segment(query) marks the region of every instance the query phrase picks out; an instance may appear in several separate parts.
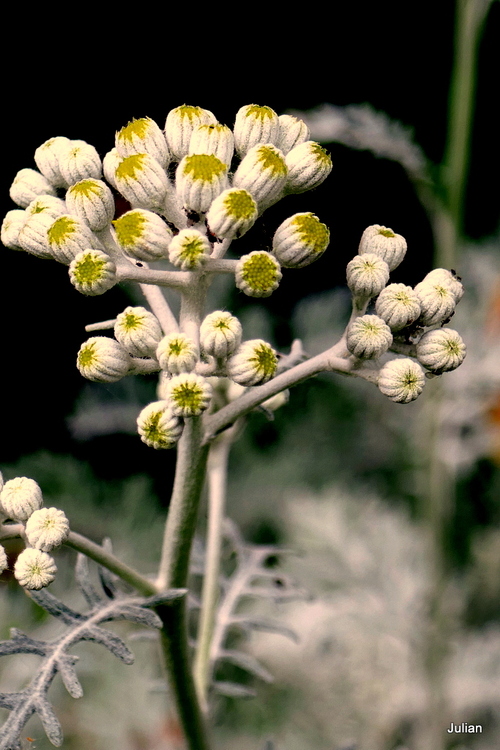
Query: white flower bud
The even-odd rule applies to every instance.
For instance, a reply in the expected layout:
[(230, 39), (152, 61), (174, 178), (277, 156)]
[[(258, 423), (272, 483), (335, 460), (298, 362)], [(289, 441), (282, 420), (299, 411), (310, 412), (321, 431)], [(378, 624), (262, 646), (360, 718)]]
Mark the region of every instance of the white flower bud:
[(18, 250), (22, 249), (19, 243), (19, 235), (28, 217), (25, 210), (16, 210), (8, 211), (3, 220), (1, 230), (1, 242), (10, 249)]
[(257, 205), (251, 194), (246, 190), (235, 188), (231, 188), (222, 192), (212, 203), (206, 216), (207, 223), (211, 233), (220, 239), (230, 239), (242, 237), (254, 224), (258, 216), (258, 210)]
[(401, 235), (394, 233), (392, 229), (377, 225), (372, 225), (364, 230), (360, 243), (358, 251), (360, 255), (367, 253), (378, 255), (388, 264), (390, 271), (394, 270), (402, 261), (405, 256), (407, 248), (406, 240)]
[(103, 250), (103, 247), (97, 237), (83, 220), (74, 215), (67, 214), (57, 218), (47, 231), (47, 237), (48, 243), (52, 257), (61, 263), (70, 264), (79, 254), (87, 249)]
[(116, 338), (128, 352), (134, 356), (143, 357), (154, 356), (157, 346), (163, 335), (163, 333), (159, 322), (155, 315), (147, 310), (143, 307), (127, 307), (124, 311), (117, 316), (114, 328), (114, 333)]
[(32, 479), (24, 477), (18, 477), (6, 482), (0, 494), (0, 506), (7, 517), (13, 520), (20, 521), (26, 521), (33, 512), (41, 508), (43, 504), (43, 498), (41, 490), (38, 484)]
[(83, 294), (90, 296), (96, 296), (102, 294), (114, 286), (117, 280), (116, 275), (116, 266), (108, 255), (98, 250), (87, 249), (77, 255), (71, 262), (69, 268), (70, 281), (77, 290)]
[(419, 299), (415, 291), (409, 286), (402, 284), (390, 284), (381, 292), (375, 304), (376, 314), (384, 320), (390, 328), (394, 331), (400, 330), (417, 320), (420, 314), (420, 304)]
[(1, 544), (0, 547), (0, 575), (7, 569), (8, 565), (8, 561), (6, 553), (4, 548)]
[(277, 113), (268, 106), (261, 106), (254, 104), (242, 106), (238, 111), (235, 119), (234, 132), (234, 140), (237, 153), (242, 157), (253, 147), (259, 144), (276, 144), (279, 133), (279, 122)]
[(177, 416), (174, 415), (169, 404), (164, 400), (151, 403), (142, 410), (139, 415), (137, 421), (138, 432), (143, 442), (150, 447), (157, 449), (166, 449), (174, 447), (178, 441), (182, 433), (183, 425)]
[(68, 212), (75, 214), (88, 224), (93, 231), (101, 231), (110, 223), (114, 216), (115, 208), (114, 200), (110, 189), (103, 181), (95, 179), (84, 179), (71, 186), (66, 194), (66, 201), (68, 208)]
[(350, 325), (347, 332), (347, 348), (354, 356), (363, 359), (378, 358), (388, 350), (392, 343), (393, 337), (390, 329), (386, 323), (379, 317), (375, 315), (366, 315), (356, 318)]
[(278, 139), (276, 144), (281, 151), (286, 155), (295, 147), (309, 140), (310, 136), (310, 132), (308, 127), (305, 122), (293, 116), (285, 114), (279, 116), (279, 132)]
[(43, 213), (33, 215), (26, 220), (18, 236), (18, 243), (23, 250), (40, 258), (49, 259), (53, 257), (49, 247), (47, 233), (54, 220), (49, 214)]
[(233, 353), (237, 349), (241, 342), (242, 332), (242, 328), (239, 320), (228, 312), (222, 311), (215, 311), (205, 317), (200, 327), (200, 343), (201, 349), (207, 354), (219, 358), (226, 358)]
[(225, 164), (229, 167), (231, 163), (234, 151), (234, 139), (233, 134), (230, 128), (224, 125), (218, 123), (216, 124), (206, 124), (200, 125), (193, 130), (189, 145), (189, 154), (213, 154)]
[(288, 176), (286, 184), (286, 193), (300, 193), (317, 187), (328, 177), (333, 167), (330, 156), (324, 148), (314, 141), (306, 141), (291, 149), (285, 158), (286, 163), (288, 170)]
[(103, 173), (108, 183), (118, 190), (115, 177), (116, 171), (122, 159), (122, 158), (114, 147), (103, 157)]
[(443, 268), (437, 268), (428, 273), (423, 280), (425, 282), (437, 283), (450, 288), (455, 298), (455, 302), (458, 304), (464, 293), (464, 287), (456, 273)]
[(275, 374), (277, 369), (278, 361), (276, 353), (272, 347), (265, 341), (258, 339), (243, 342), (232, 357), (227, 361), (227, 372), (229, 377), (237, 383), (244, 386), (253, 386), (262, 384), (270, 380)]
[(167, 224), (155, 213), (144, 209), (135, 209), (124, 214), (112, 222), (116, 233), (116, 240), (125, 253), (135, 259), (143, 261), (153, 261), (168, 257), (168, 250), (173, 234)]
[(20, 585), (29, 590), (39, 590), (49, 585), (54, 579), (57, 571), (57, 567), (52, 557), (43, 551), (31, 548), (27, 548), (20, 553), (14, 567), (14, 575)]
[(455, 311), (456, 303), (455, 295), (451, 287), (440, 282), (430, 281), (425, 280), (416, 285), (415, 292), (420, 303), (421, 311), (419, 322), (425, 326), (431, 326), (448, 320)]
[(121, 160), (115, 171), (115, 184), (120, 193), (134, 206), (149, 208), (162, 208), (168, 193), (173, 191), (163, 167), (149, 154), (134, 154)]
[(269, 297), (275, 289), (276, 290), (282, 277), (279, 263), (271, 254), (265, 251), (253, 251), (249, 254), (242, 256), (236, 265), (235, 276), (235, 282), (237, 287), (246, 294), (253, 297)]
[(347, 284), (353, 295), (359, 298), (370, 298), (378, 295), (386, 285), (389, 278), (389, 268), (386, 262), (378, 256), (374, 254), (356, 255), (347, 265)]
[(145, 153), (151, 156), (165, 169), (171, 160), (171, 155), (164, 135), (158, 124), (148, 117), (138, 119), (134, 119), (119, 131), (116, 135), (115, 143), (118, 154), (122, 157), (126, 157), (134, 154)]
[(207, 409), (210, 404), (212, 396), (212, 387), (207, 379), (193, 373), (183, 373), (173, 377), (169, 382), (167, 386), (167, 400), (175, 416), (188, 417), (197, 416)]
[(77, 368), (84, 377), (94, 382), (116, 382), (127, 374), (132, 364), (130, 356), (120, 343), (108, 337), (92, 337), (81, 345), (77, 358)]
[(213, 113), (198, 106), (192, 106), (184, 104), (170, 111), (167, 116), (165, 127), (165, 135), (169, 146), (175, 158), (180, 161), (189, 151), (190, 140), (193, 132), (199, 125), (206, 124), (217, 124), (217, 121)]
[(4, 481), (2, 472), (0, 472), (0, 494), (4, 486)]
[(9, 193), (12, 200), (18, 205), (25, 208), (36, 198), (41, 195), (56, 195), (56, 190), (44, 176), (35, 170), (27, 168), (23, 168), (17, 173), (11, 186)]
[(171, 333), (163, 338), (159, 343), (156, 350), (156, 357), (162, 369), (173, 375), (190, 372), (194, 369), (198, 360), (198, 354), (195, 342), (189, 337), (182, 333)]
[(319, 221), (318, 217), (310, 213), (298, 213), (287, 219), (279, 226), (273, 238), (273, 252), (281, 265), (288, 268), (301, 268), (310, 264), (319, 258), (328, 247), (330, 236), (327, 226)]
[(174, 236), (169, 246), (168, 251), (170, 262), (175, 266), (183, 270), (194, 270), (200, 268), (204, 261), (211, 254), (211, 247), (207, 237), (197, 230), (191, 229), (184, 229)]
[(176, 170), (176, 191), (182, 204), (186, 209), (203, 213), (208, 210), (213, 200), (224, 190), (228, 187), (227, 165), (215, 156), (211, 154), (194, 154), (183, 157)]
[(64, 543), (68, 538), (70, 529), (68, 520), (63, 511), (55, 508), (43, 508), (34, 511), (27, 521), (25, 530), (28, 541), (31, 546), (43, 552), (48, 552)]
[(419, 396), (423, 389), (425, 384), (425, 376), (422, 367), (416, 362), (408, 358), (401, 358), (399, 359), (394, 359), (386, 363), (380, 371), (377, 384), (380, 391), (394, 402), (404, 403), (408, 403), (414, 400)]
[(43, 213), (45, 213), (53, 217), (54, 219), (66, 213), (67, 211), (66, 204), (62, 199), (49, 195), (42, 195), (32, 201), (26, 208), (26, 213), (29, 217)]
[(60, 171), (59, 158), (59, 153), (64, 149), (68, 147), (70, 143), (70, 139), (62, 136), (58, 136), (49, 139), (36, 149), (34, 157), (37, 166), (39, 170), (49, 182), (55, 187), (62, 187), (66, 185), (65, 180)]
[(427, 332), (422, 337), (416, 346), (417, 357), (420, 363), (424, 365), (428, 370), (438, 374), (456, 369), (464, 361), (466, 354), (466, 347), (464, 342), (460, 335), (455, 330), (447, 328), (439, 328)]
[(274, 146), (269, 144), (255, 146), (248, 151), (240, 163), (233, 177), (233, 187), (241, 188), (250, 192), (262, 210), (270, 205), (281, 197), (287, 179), (288, 169), (282, 152)]
[(81, 140), (70, 140), (68, 143), (61, 146), (57, 153), (60, 173), (64, 179), (66, 185), (69, 186), (86, 179), (99, 179), (102, 175), (102, 165), (101, 160), (95, 148), (91, 145)]

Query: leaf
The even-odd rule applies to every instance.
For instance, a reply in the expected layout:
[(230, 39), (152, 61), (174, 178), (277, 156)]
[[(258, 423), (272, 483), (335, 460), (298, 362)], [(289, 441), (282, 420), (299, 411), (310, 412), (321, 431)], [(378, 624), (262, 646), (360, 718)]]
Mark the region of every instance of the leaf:
[(229, 697), (244, 698), (251, 698), (256, 697), (257, 694), (255, 690), (237, 683), (222, 681), (214, 681), (213, 686), (214, 690), (219, 694)]
[(297, 643), (299, 642), (299, 637), (295, 631), (283, 625), (279, 622), (271, 619), (257, 617), (235, 616), (229, 622), (230, 625), (237, 625), (246, 630), (255, 630), (265, 632), (280, 634)]
[(236, 650), (229, 650), (225, 649), (219, 656), (219, 658), (230, 662), (268, 683), (274, 682), (274, 676), (264, 667), (252, 655)]
[(98, 605), (103, 602), (103, 597), (97, 591), (91, 581), (88, 560), (86, 556), (81, 553), (78, 553), (75, 568), (75, 577), (82, 594), (90, 608)]

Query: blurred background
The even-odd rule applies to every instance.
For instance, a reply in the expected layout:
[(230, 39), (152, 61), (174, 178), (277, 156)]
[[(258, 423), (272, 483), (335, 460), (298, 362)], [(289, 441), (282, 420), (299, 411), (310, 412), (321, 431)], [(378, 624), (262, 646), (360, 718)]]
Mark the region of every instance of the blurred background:
[[(240, 105), (253, 102), (302, 115), (333, 157), (333, 173), (319, 189), (278, 202), (235, 247), (236, 253), (269, 248), (275, 228), (294, 211), (312, 211), (331, 228), (331, 245), (320, 261), (304, 269), (285, 271), (280, 288), (264, 302), (244, 296), (225, 282), (214, 287), (212, 303), (241, 316), (245, 338), (263, 337), (285, 353), (297, 336), (311, 356), (335, 342), (348, 320), (350, 301), (345, 285), (345, 265), (356, 253), (362, 230), (372, 223), (384, 224), (407, 238), (409, 254), (390, 280), (415, 285), (434, 265), (444, 265), (439, 216), (452, 216), (454, 265), (468, 290), (452, 323), (467, 343), (468, 356), (462, 368), (428, 385), (420, 401), (406, 406), (389, 402), (370, 384), (335, 375), (321, 376), (295, 388), (272, 422), (256, 412), (231, 453), (228, 512), (250, 542), (287, 544), (303, 554), (286, 565), (315, 600), (280, 606), (279, 616), (302, 637), (298, 646), (271, 635), (253, 635), (247, 647), (275, 674), (276, 684), (261, 687), (254, 701), (221, 700), (215, 713), (218, 749), (260, 750), (267, 736), (277, 750), (431, 750), (499, 747), (500, 733), (500, 395), (499, 138), (493, 103), (498, 97), (500, 3), (492, 2), (484, 27), (469, 20), (468, 38), (477, 41), (477, 85), (468, 108), (474, 119), (463, 176), (464, 194), (457, 211), (450, 207), (450, 90), (455, 62), (468, 56), (454, 38), (456, 3), (446, 0), (423, 3), (417, 11), (338, 3), (324, 20), (316, 9), (285, 19), (258, 15), (246, 20), (244, 33), (230, 19), (184, 18), (163, 11), (149, 19), (123, 19), (110, 31), (96, 36), (94, 14), (82, 14), (79, 40), (70, 21), (64, 37), (40, 32), (36, 17), (24, 23), (20, 49), (27, 76), (5, 52), (4, 98), (1, 216), (14, 207), (7, 193), (17, 170), (34, 165), (34, 150), (56, 134), (90, 142), (102, 156), (114, 146), (114, 133), (134, 117), (150, 116), (163, 126), (168, 110), (183, 103), (200, 104), (230, 126)], [(0, 401), (3, 432), (0, 466), (6, 480), (23, 474), (37, 480), (49, 505), (64, 509), (75, 529), (98, 541), (109, 534), (122, 558), (150, 573), (157, 558), (176, 454), (149, 450), (134, 433), (138, 410), (155, 398), (155, 378), (146, 376), (104, 386), (83, 381), (74, 364), (87, 324), (114, 317), (129, 304), (144, 304), (133, 289), (120, 286), (97, 298), (84, 298), (69, 283), (65, 266), (2, 248), (1, 290), (4, 307)], [(103, 748), (118, 740), (126, 750), (178, 748), (174, 723), (162, 721), (163, 697), (149, 698), (151, 644), (136, 644), (137, 664), (126, 668), (109, 657), (101, 674), (95, 649), (80, 647), (85, 697), (77, 704), (54, 685), (68, 749)], [(8, 626), (50, 633), (50, 624), (5, 573), (0, 580), (0, 638), (8, 638)], [(0, 689), (13, 690), (30, 675), (34, 657), (7, 658)], [(70, 602), (72, 552), (59, 552), (61, 574), (51, 588)], [(447, 735), (450, 722), (483, 725), (481, 735)], [(35, 719), (27, 732), (40, 748), (50, 747)], [(485, 15), (489, 3), (471, 0), (457, 4)], [(13, 541), (8, 548), (12, 561), (20, 548)], [(454, 105), (468, 97), (459, 91)]]

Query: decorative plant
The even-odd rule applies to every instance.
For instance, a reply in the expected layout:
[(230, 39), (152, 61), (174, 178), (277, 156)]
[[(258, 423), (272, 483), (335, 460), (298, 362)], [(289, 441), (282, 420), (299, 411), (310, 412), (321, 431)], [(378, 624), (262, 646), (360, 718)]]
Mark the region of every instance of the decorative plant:
[[(282, 269), (299, 269), (321, 258), (330, 243), (330, 231), (312, 212), (296, 213), (277, 226), (268, 247), (233, 258), (227, 256), (268, 208), (291, 193), (301, 193), (320, 186), (333, 168), (327, 151), (310, 139), (307, 124), (291, 115), (277, 115), (270, 107), (251, 104), (238, 110), (233, 130), (219, 123), (210, 111), (185, 104), (170, 111), (163, 130), (150, 118), (135, 119), (117, 133), (115, 146), (102, 160), (90, 144), (61, 137), (51, 138), (34, 152), (38, 171), (22, 168), (11, 186), (11, 197), (21, 208), (9, 211), (2, 224), (2, 241), (6, 246), (68, 265), (70, 282), (84, 295), (98, 296), (122, 281), (138, 283), (149, 307), (129, 306), (112, 320), (86, 326), (89, 332), (112, 330), (115, 337), (97, 334), (82, 342), (76, 365), (86, 379), (110, 384), (130, 375), (159, 372), (158, 399), (144, 407), (136, 419), (139, 436), (151, 449), (177, 449), (175, 477), (156, 577), (147, 577), (116, 558), (108, 541), (99, 546), (72, 529), (62, 509), (44, 508), (41, 490), (33, 479), (20, 477), (5, 482), (0, 496), (1, 538), (21, 537), (26, 546), (14, 566), (14, 576), (36, 603), (66, 624), (68, 631), (50, 643), (36, 640), (14, 629), (9, 640), (0, 644), (0, 654), (35, 653), (44, 657), (30, 685), (18, 692), (0, 695), (0, 705), (11, 712), (0, 733), (0, 750), (18, 750), (23, 724), (36, 711), (52, 744), (62, 745), (62, 731), (45, 693), (58, 671), (73, 698), (82, 695), (70, 648), (81, 639), (102, 643), (127, 664), (134, 658), (122, 640), (100, 625), (107, 620), (127, 619), (159, 630), (165, 667), (189, 750), (207, 750), (212, 746), (207, 725), (213, 693), (248, 695), (254, 688), (218, 678), (218, 664), (225, 660), (260, 678), (271, 679), (266, 669), (247, 653), (227, 646), (229, 628), (272, 630), (294, 638), (294, 633), (272, 621), (241, 614), (239, 603), (246, 595), (284, 599), (304, 595), (285, 575), (278, 576), (269, 561), (283, 552), (276, 548), (246, 546), (224, 518), (228, 454), (251, 412), (258, 408), (269, 414), (287, 402), (289, 388), (321, 372), (336, 372), (366, 380), (394, 402), (408, 403), (419, 397), (427, 380), (459, 367), (465, 356), (465, 342), (447, 325), (464, 290), (454, 271), (436, 268), (414, 287), (389, 282), (390, 273), (405, 259), (406, 239), (382, 224), (364, 230), (357, 254), (347, 265), (347, 283), (352, 295), (352, 315), (342, 337), (318, 355), (309, 358), (297, 339), (285, 355), (262, 339), (243, 340), (241, 321), (227, 310), (206, 310), (208, 289), (218, 274), (230, 275), (241, 293), (256, 298), (269, 297), (282, 281)], [(51, 552), (64, 543), (79, 551), (76, 579), (89, 607), (85, 614), (73, 610), (45, 591), (58, 571)], [(205, 483), (208, 488), (209, 520), (203, 560), (191, 563), (198, 508)], [(189, 630), (189, 572), (203, 575), (196, 639)], [(87, 569), (87, 557), (98, 563), (102, 588), (94, 588)], [(163, 292), (166, 287), (180, 295), (180, 314), (176, 318)], [(132, 209), (115, 218), (114, 190), (128, 201)], [(230, 544), (232, 565), (223, 577), (221, 559), (225, 537)], [(0, 546), (0, 571), (8, 564)]]

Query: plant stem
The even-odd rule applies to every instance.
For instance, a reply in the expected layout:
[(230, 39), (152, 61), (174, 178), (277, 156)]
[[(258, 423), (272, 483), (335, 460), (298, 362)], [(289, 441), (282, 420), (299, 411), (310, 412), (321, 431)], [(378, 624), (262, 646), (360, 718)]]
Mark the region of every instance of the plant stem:
[(177, 332), (179, 327), (176, 319), (161, 289), (155, 285), (140, 284), (141, 290), (155, 315), (159, 321), (165, 335), (172, 333)]

